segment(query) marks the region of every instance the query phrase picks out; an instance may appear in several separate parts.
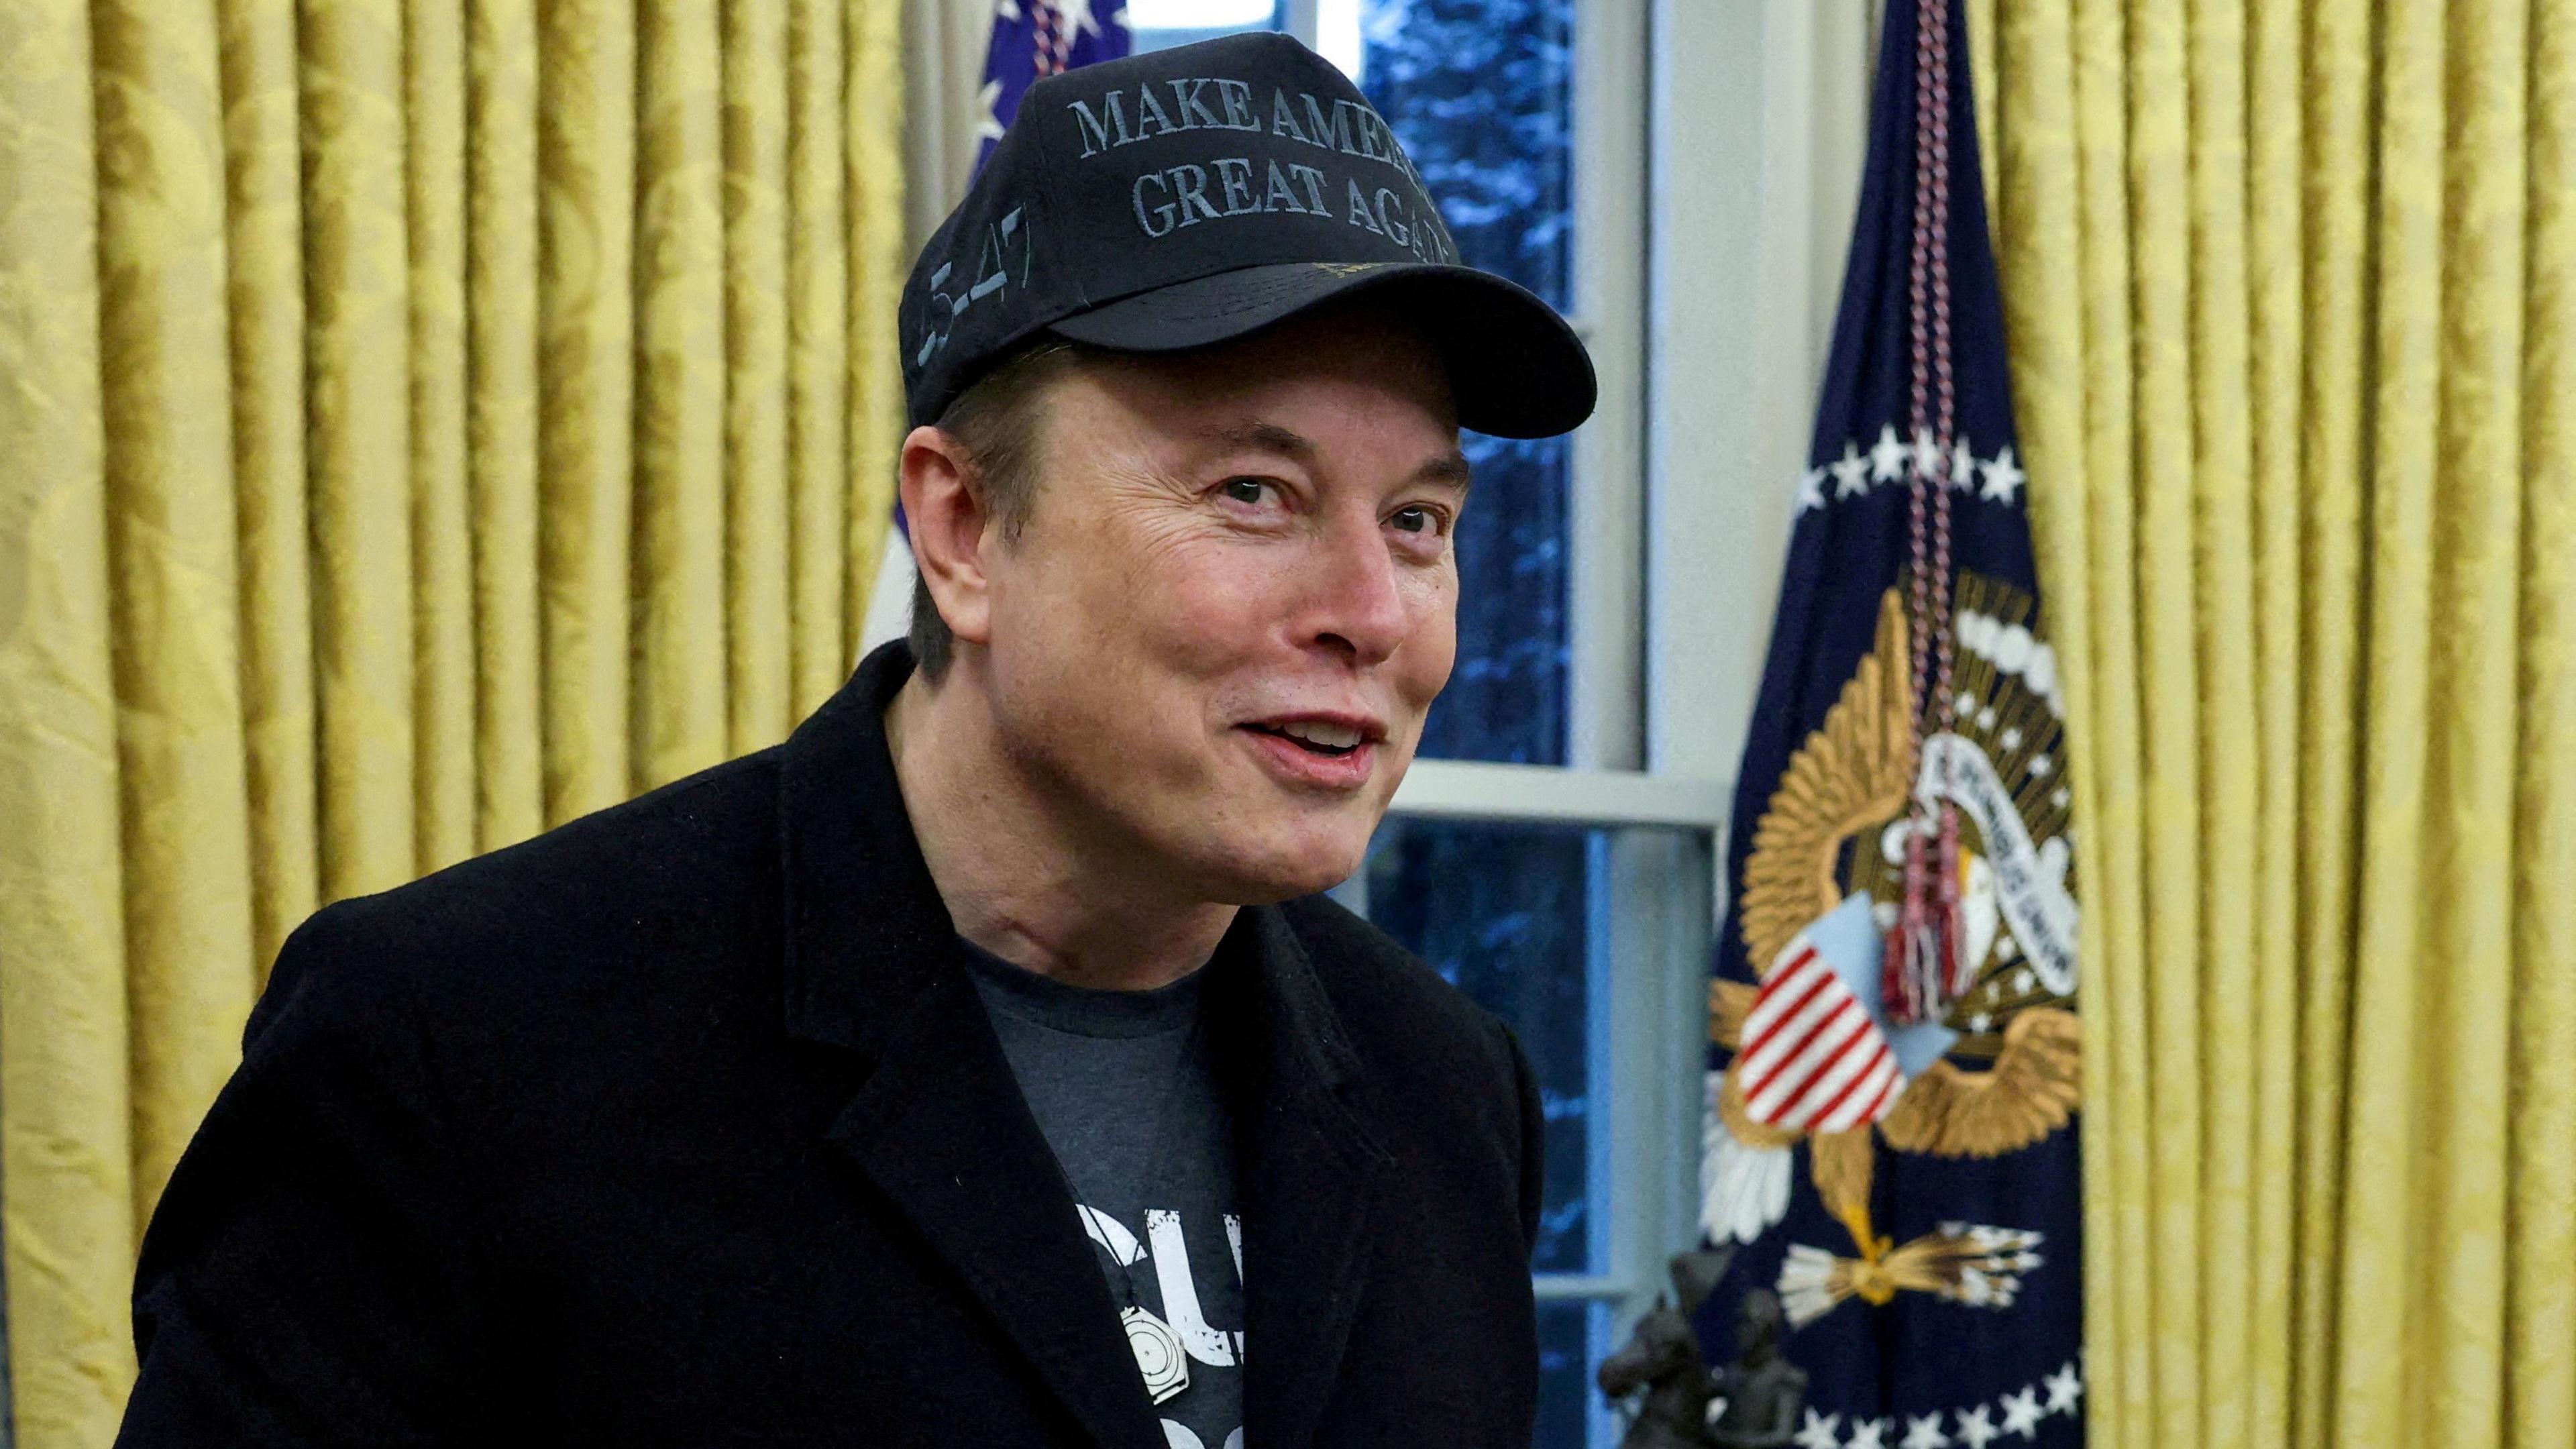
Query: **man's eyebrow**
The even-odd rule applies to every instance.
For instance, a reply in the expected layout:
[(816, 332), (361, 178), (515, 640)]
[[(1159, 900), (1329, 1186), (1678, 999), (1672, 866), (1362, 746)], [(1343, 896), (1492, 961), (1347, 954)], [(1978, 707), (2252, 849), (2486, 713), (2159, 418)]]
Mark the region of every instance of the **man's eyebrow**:
[(1301, 434), (1279, 424), (1263, 421), (1250, 421), (1225, 425), (1211, 425), (1198, 431), (1207, 440), (1234, 448), (1272, 452), (1306, 465), (1312, 465), (1318, 451), (1315, 444)]
[[(1252, 421), (1235, 424), (1210, 426), (1199, 431), (1205, 439), (1232, 447), (1276, 453), (1306, 466), (1313, 466), (1319, 452), (1312, 440), (1284, 426), (1266, 421)], [(1470, 487), (1472, 468), (1464, 453), (1454, 449), (1446, 455), (1432, 459), (1414, 471), (1413, 477), (1416, 481), (1453, 487), (1463, 493)]]
[(1446, 455), (1429, 461), (1416, 471), (1415, 478), (1422, 482), (1453, 487), (1462, 494), (1469, 490), (1472, 477), (1471, 463), (1462, 452), (1454, 450)]

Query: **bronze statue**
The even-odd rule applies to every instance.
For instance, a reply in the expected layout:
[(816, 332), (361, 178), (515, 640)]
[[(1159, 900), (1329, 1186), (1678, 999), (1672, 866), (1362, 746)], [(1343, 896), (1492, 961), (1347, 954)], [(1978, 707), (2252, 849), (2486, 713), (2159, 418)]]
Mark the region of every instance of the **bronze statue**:
[(1755, 1289), (1744, 1295), (1739, 1314), (1739, 1360), (1714, 1372), (1716, 1397), (1721, 1401), (1706, 1434), (1706, 1443), (1716, 1449), (1779, 1449), (1792, 1443), (1807, 1384), (1806, 1374), (1778, 1354), (1778, 1340), (1785, 1317), (1777, 1297), (1769, 1290)]
[(1784, 1315), (1776, 1295), (1760, 1288), (1746, 1293), (1739, 1309), (1737, 1361), (1712, 1372), (1705, 1364), (1690, 1320), (1725, 1271), (1731, 1248), (1679, 1254), (1669, 1264), (1675, 1291), (1670, 1300), (1660, 1294), (1654, 1308), (1636, 1325), (1627, 1344), (1603, 1361), (1597, 1376), (1601, 1391), (1615, 1401), (1636, 1397), (1621, 1449), (1781, 1449), (1792, 1444), (1806, 1389), (1807, 1376), (1778, 1353)]
[(1637, 1323), (1627, 1344), (1602, 1362), (1596, 1378), (1603, 1393), (1615, 1402), (1637, 1396), (1621, 1449), (1705, 1449), (1710, 1403), (1714, 1383), (1689, 1320), (1722, 1275), (1732, 1249), (1680, 1253), (1670, 1261), (1674, 1297), (1659, 1295), (1654, 1308)]

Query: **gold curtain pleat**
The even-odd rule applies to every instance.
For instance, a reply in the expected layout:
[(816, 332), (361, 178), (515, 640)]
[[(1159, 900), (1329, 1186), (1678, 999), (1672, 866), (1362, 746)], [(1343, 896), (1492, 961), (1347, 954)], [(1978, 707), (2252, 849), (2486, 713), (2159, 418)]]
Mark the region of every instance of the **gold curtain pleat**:
[(547, 818), (545, 719), (552, 696), (542, 686), (546, 615), (540, 597), (540, 345), (538, 25), (536, 0), (474, 0), (466, 6), (467, 134), (468, 455), (474, 588), (476, 845), (486, 851), (536, 834)]
[(716, 762), (725, 756), (725, 372), (705, 360), (725, 356), (723, 185), (717, 8), (694, 0), (639, 0), (636, 256), (636, 532), (633, 739), (629, 788), (658, 786)]
[(847, 58), (842, 126), (849, 247), (846, 353), (847, 446), (851, 485), (847, 494), (844, 612), (845, 639), (854, 642), (864, 637), (871, 583), (889, 534), (895, 499), (895, 458), (905, 428), (896, 332), (883, 320), (894, 316), (909, 261), (904, 243), (902, 13), (892, 0), (843, 0)]
[(2040, 0), (1993, 6), (1987, 46), (1998, 243), (2039, 556), (2067, 657), (2088, 906), (2087, 1357), (2091, 1441), (2105, 1446), (2423, 1444), (2520, 1449), (2576, 1443), (2576, 970), (2576, 667), (2570, 527), (2576, 524), (2576, 224), (2568, 219), (2576, 9), (2571, 0), (2389, 0), (2381, 5)]
[(221, 18), (225, 145), (230, 201), (227, 212), (234, 499), (238, 510), (243, 713), (247, 752), (254, 934), (252, 962), (261, 975), (290, 930), (315, 908), (319, 898), (318, 788), (305, 441), (304, 328), (298, 57), (294, 0), (223, 0)]
[(328, 899), (380, 890), (412, 877), (415, 857), (415, 755), (408, 261), (402, 14), (393, 0), (347, 0), (300, 8), (306, 196), (304, 268), (307, 307), (307, 446), (312, 535), (323, 891)]
[(475, 617), (467, 425), (469, 378), (466, 326), (465, 209), (465, 49), (463, 6), (450, 1), (403, 8), (408, 224), (410, 437), (415, 749), (413, 870), (424, 873), (463, 860), (477, 851)]
[(2525, 490), (2519, 554), (2521, 640), (2511, 854), (2515, 900), (2554, 907), (2516, 910), (2512, 922), (2510, 991), (2516, 1004), (2508, 1060), (2515, 1099), (2508, 1114), (2507, 1289), (2504, 1375), (2510, 1388), (2507, 1449), (2539, 1449), (2576, 1442), (2576, 1155), (2563, 1147), (2576, 1114), (2576, 1076), (2566, 1066), (2576, 1013), (2576, 912), (2564, 897), (2576, 874), (2576, 796), (2565, 775), (2576, 755), (2576, 419), (2567, 403), (2576, 393), (2576, 7), (2559, 0), (2536, 0), (2530, 25), (2521, 417), (2524, 476), (2538, 483)]
[(724, 532), (726, 658), (729, 670), (728, 754), (781, 738), (790, 723), (790, 570), (776, 566), (789, 557), (786, 415), (787, 199), (787, 133), (794, 97), (787, 86), (786, 0), (734, 0), (724, 7), (722, 120), (725, 346), (724, 486), (728, 509)]
[(845, 81), (846, 31), (842, 0), (792, 0), (789, 22), (787, 171), (788, 185), (787, 309), (787, 475), (792, 526), (789, 541), (791, 713), (802, 716), (821, 703), (841, 681), (850, 580), (869, 578), (874, 562), (855, 570), (844, 549), (852, 500), (847, 404), (851, 370), (877, 363), (849, 355), (850, 248), (840, 107)]
[(552, 825), (613, 803), (628, 794), (629, 559), (633, 521), (633, 239), (635, 224), (635, 15), (632, 0), (546, 0), (540, 11), (539, 96), (541, 602), (546, 821)]
[(0, 176), (0, 296), (0, 504), (0, 820), (0, 1102), (0, 1191), (5, 1191), (12, 1382), (22, 1443), (107, 1444), (133, 1359), (121, 1311), (135, 1240), (125, 923), (120, 846), (119, 698), (109, 648), (113, 614), (102, 405), (97, 88), (87, 0), (32, 0), (0, 8)]
[(0, 17), (0, 585), (0, 1207), (17, 1443), (36, 1449), (108, 1444), (134, 1371), (126, 1302), (138, 1234), (177, 1156), (237, 1058), (240, 1029), (278, 943), (321, 901), (390, 886), (780, 737), (844, 679), (884, 525), (900, 410), (892, 311), (903, 268), (896, 0), (23, 0)]
[(245, 1015), (253, 990), (247, 791), (237, 624), (239, 602), (231, 455), (219, 46), (212, 5), (131, 2), (92, 9), (101, 184), (99, 219), (101, 370), (123, 856), (135, 1212), (146, 1210), (193, 1130), (197, 1110), (231, 1071), (233, 1025)]
[[(2241, 1198), (2241, 1306), (2235, 1410), (2250, 1427), (2288, 1422), (2282, 1374), (2252, 1372), (2252, 1365), (2286, 1365), (2293, 1340), (2293, 1187), (2297, 1164), (2298, 991), (2300, 698), (2305, 569), (2255, 568), (2249, 586), (2255, 618), (2249, 687), (2260, 748), (2242, 753), (2255, 791), (2251, 819), (2249, 930), (2255, 969), (2239, 999), (2251, 1016), (2234, 1069), (2248, 1086), (2238, 1141), (2248, 1158)], [(2300, 189), (2301, 45), (2295, 4), (2267, 0), (2250, 8), (2244, 41), (2245, 155), (2242, 183), (2250, 194), (2284, 197), (2281, 204), (2247, 212), (2245, 364), (2249, 537), (2242, 546), (2252, 558), (2283, 560), (2300, 557), (2301, 373), (2304, 339)]]

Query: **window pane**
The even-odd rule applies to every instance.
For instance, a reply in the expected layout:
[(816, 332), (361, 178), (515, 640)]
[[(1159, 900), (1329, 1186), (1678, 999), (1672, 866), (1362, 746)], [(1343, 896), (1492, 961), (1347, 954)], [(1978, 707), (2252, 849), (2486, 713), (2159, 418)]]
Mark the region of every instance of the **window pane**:
[[(1143, 53), (1245, 31), (1282, 29), (1284, 0), (1124, 0), (1134, 53)], [(1094, 0), (1096, 12), (1106, 15), (1118, 0)]]
[(1372, 842), (1364, 868), (1369, 917), (1478, 1002), (1511, 1024), (1534, 1068), (1546, 1118), (1546, 1189), (1534, 1267), (1541, 1272), (1593, 1272), (1596, 1258), (1587, 1187), (1593, 1124), (1588, 893), (1592, 831), (1579, 828), (1396, 818), (1389, 819)]
[(1392, 126), (1437, 198), (1466, 261), (1510, 277), (1563, 310), (1570, 302), (1569, 151), (1573, 0), (1363, 0), (1363, 90)]
[[(1363, 89), (1393, 127), (1440, 202), (1465, 261), (1512, 277), (1562, 310), (1570, 306), (1571, 224), (1569, 173), (1572, 0), (1362, 0)], [(1425, 756), (1564, 764), (1567, 727), (1567, 498), (1569, 453), (1564, 439), (1508, 440), (1472, 434), (1465, 440), (1477, 481), (1456, 541), (1462, 577), (1458, 659), (1449, 687), (1431, 714), (1422, 747)]]
[(1533, 1449), (1586, 1449), (1588, 1424), (1592, 1414), (1594, 1361), (1592, 1321), (1602, 1310), (1598, 1305), (1583, 1301), (1542, 1302), (1537, 1310), (1540, 1357), (1539, 1403)]

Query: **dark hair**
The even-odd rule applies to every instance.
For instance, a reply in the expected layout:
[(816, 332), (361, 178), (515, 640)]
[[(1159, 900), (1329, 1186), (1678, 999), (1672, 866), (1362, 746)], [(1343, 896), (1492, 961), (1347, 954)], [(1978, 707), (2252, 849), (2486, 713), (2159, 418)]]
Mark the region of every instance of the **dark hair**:
[[(1048, 384), (1082, 366), (1095, 350), (1053, 335), (1045, 334), (1000, 362), (949, 403), (933, 425), (959, 442), (969, 464), (968, 486), (978, 492), (985, 507), (1000, 520), (1005, 538), (1017, 540), (1033, 508), (1039, 471), (1037, 453), (1044, 420), (1040, 396)], [(934, 683), (942, 679), (954, 656), (955, 635), (939, 612), (924, 579), (916, 575), (907, 638), (921, 674)]]

